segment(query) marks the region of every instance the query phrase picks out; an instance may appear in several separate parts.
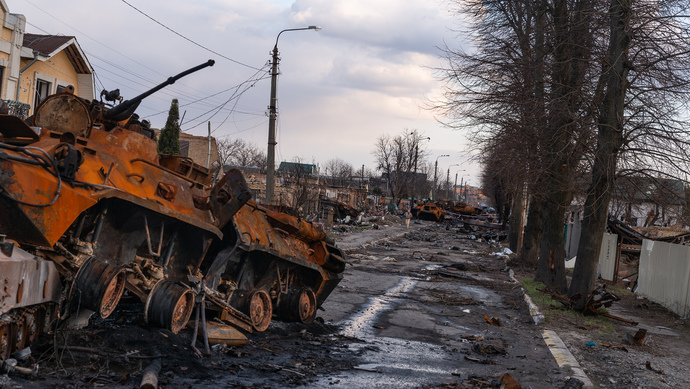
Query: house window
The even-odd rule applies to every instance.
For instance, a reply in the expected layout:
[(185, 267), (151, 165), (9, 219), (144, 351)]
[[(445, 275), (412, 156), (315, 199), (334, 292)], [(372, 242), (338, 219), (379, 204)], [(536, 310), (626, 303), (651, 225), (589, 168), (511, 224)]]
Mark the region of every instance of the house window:
[(51, 83), (41, 79), (36, 79), (36, 93), (34, 103), (34, 109), (49, 95), (51, 88)]

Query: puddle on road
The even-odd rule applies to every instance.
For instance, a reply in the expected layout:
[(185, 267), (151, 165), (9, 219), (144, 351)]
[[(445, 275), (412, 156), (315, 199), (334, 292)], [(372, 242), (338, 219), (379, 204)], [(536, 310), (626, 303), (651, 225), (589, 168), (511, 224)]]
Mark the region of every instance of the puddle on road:
[(501, 304), (502, 300), (501, 296), (497, 293), (488, 289), (480, 287), (469, 285), (456, 285), (456, 290), (459, 294), (464, 295), (470, 296), (473, 300), (480, 301), (485, 306), (497, 306)]
[(360, 338), (374, 337), (373, 324), (381, 312), (387, 311), (393, 308), (393, 304), (392, 299), (413, 289), (419, 281), (419, 280), (408, 277), (403, 277), (399, 283), (385, 292), (381, 297), (371, 297), (363, 312), (356, 315), (351, 319), (346, 322), (341, 333), (346, 336)]

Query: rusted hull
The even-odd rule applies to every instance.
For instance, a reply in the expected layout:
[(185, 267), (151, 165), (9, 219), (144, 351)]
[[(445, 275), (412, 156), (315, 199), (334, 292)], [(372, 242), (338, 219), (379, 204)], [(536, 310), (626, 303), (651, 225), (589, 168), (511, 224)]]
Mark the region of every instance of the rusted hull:
[[(246, 207), (250, 192), (240, 173), (231, 171), (211, 189), (156, 164), (155, 155), (149, 155), (150, 160), (139, 158), (127, 149), (139, 150), (151, 141), (136, 133), (92, 129), (87, 138), (76, 137), (75, 149), (85, 157), (70, 181), (48, 167), (22, 161), (24, 149), (9, 147), (5, 151), (13, 157), (0, 162), (0, 186), (9, 196), (0, 197), (0, 231), (34, 249), (36, 253), (57, 263), (61, 274), (76, 281), (70, 296), (78, 296), (81, 308), (88, 307), (104, 318), (113, 311), (125, 287), (148, 303), (161, 279), (171, 284), (156, 296), (158, 304), (147, 304), (146, 315), (152, 324), (179, 331), (189, 319), (193, 306), (186, 302), (185, 314), (175, 318), (170, 317), (181, 303), (170, 291), (187, 296), (190, 272), (200, 282), (213, 285), (211, 292), (216, 293), (215, 309), (236, 320), (236, 324), (259, 330), (267, 328), (273, 312), (285, 320), (310, 321), (319, 307), (340, 281), (344, 262), (338, 249), (326, 244), (326, 235), (311, 224), (288, 215), (269, 211), (252, 202)], [(48, 154), (60, 146), (58, 134), (46, 130), (31, 147), (46, 149)], [(219, 291), (213, 280), (221, 270), (225, 284), (237, 285), (236, 289)], [(220, 253), (232, 245), (238, 248), (233, 257), (241, 259), (228, 264)], [(267, 297), (247, 304), (245, 297), (258, 291)], [(116, 164), (114, 144), (123, 148)], [(99, 274), (113, 275), (106, 282)], [(92, 275), (94, 265), (100, 273)]]
[(444, 219), (441, 213), (434, 212), (430, 211), (421, 210), (420, 212), (419, 210), (417, 217), (422, 220), (434, 221), (438, 222)]
[[(259, 290), (265, 290), (270, 297), (273, 311), (280, 317), (286, 320), (310, 321), (314, 316), (303, 312), (314, 312), (320, 306), (341, 280), (345, 264), (342, 254), (337, 248), (326, 243), (325, 234), (312, 225), (289, 215), (273, 213), (251, 201), (234, 216), (234, 233), (239, 240), (237, 253), (227, 261), (227, 265), (221, 277), (225, 282), (233, 282), (239, 294)], [(302, 305), (288, 302), (301, 297)], [(313, 302), (303, 295), (311, 293), (315, 296)]]
[[(194, 207), (194, 197), (205, 197), (204, 187), (157, 165), (157, 155), (153, 153), (141, 153), (142, 149), (156, 149), (156, 143), (140, 134), (124, 130), (103, 131), (93, 128), (89, 138), (77, 137), (74, 149), (83, 155), (83, 162), (75, 174), (74, 182), (68, 183), (52, 171), (41, 166), (7, 160), (0, 162), (0, 187), (16, 200), (38, 206), (28, 206), (6, 198), (3, 199), (6, 211), (0, 212), (0, 232), (11, 238), (35, 245), (52, 247), (82, 213), (105, 198), (121, 198), (162, 214), (171, 216), (216, 234), (221, 233), (213, 223), (213, 218), (210, 211)], [(60, 134), (47, 131), (31, 147), (43, 150), (50, 154), (61, 144)], [(15, 230), (15, 217), (21, 217), (21, 226), (30, 225), (22, 231)], [(8, 155), (20, 158), (25, 157), (25, 153), (9, 150), (4, 150)], [(44, 207), (54, 199), (54, 204)]]
[(12, 243), (3, 241), (0, 245), (0, 303), (0, 362), (12, 353), (22, 349), (35, 341), (39, 334), (49, 327), (57, 312), (56, 308), (61, 296), (61, 285), (58, 272), (54, 264), (50, 261), (40, 259), (16, 247)]
[(477, 215), (481, 213), (481, 210), (482, 209), (467, 205), (463, 203), (459, 203), (452, 207), (451, 211), (457, 213), (459, 213), (465, 215)]

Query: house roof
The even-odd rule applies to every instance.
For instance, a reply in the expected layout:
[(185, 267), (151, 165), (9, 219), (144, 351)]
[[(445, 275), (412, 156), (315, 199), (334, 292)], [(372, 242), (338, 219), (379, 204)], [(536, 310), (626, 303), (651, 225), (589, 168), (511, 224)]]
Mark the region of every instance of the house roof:
[(64, 50), (77, 73), (82, 74), (88, 74), (93, 73), (92, 68), (85, 55), (77, 42), (75, 37), (71, 36), (51, 35), (43, 35), (27, 33), (24, 35), (23, 46), (24, 47), (48, 57), (51, 57)]
[(299, 169), (307, 173), (312, 174), (316, 174), (316, 165), (312, 164), (306, 164), (294, 162), (281, 162), (279, 166), (278, 171), (293, 171)]
[(664, 203), (668, 205), (685, 205), (685, 186), (684, 182), (676, 179), (658, 178), (654, 178), (637, 176), (631, 176), (617, 180), (612, 193), (614, 198), (635, 203)]

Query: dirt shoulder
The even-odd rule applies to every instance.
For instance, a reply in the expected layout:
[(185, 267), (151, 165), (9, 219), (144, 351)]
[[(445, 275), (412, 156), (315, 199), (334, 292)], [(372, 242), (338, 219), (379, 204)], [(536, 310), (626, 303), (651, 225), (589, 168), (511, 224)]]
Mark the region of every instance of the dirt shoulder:
[[(532, 298), (540, 305), (545, 318), (544, 328), (555, 330), (597, 388), (690, 388), (690, 362), (687, 358), (687, 354), (690, 349), (690, 323), (656, 303), (638, 297), (627, 289), (627, 285), (607, 283), (607, 288), (621, 299), (605, 311), (611, 314), (637, 323), (636, 325), (600, 316), (586, 316), (570, 311), (563, 311), (559, 303), (548, 302), (548, 296), (538, 292), (531, 292)], [(643, 345), (633, 345), (631, 338), (640, 329), (647, 330)], [(533, 279), (534, 274), (523, 269), (516, 271), (517, 279)], [(549, 304), (555, 305), (549, 309)]]

